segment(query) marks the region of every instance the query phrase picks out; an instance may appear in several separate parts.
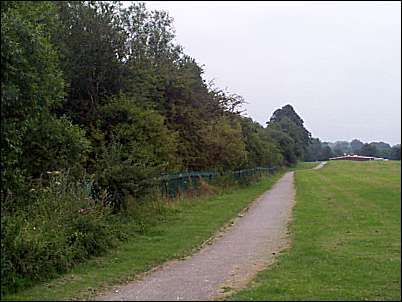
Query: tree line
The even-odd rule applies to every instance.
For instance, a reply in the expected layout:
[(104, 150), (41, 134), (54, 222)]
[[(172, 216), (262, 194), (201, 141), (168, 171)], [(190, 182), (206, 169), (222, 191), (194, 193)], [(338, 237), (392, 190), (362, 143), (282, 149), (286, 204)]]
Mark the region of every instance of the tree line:
[(1, 4), (1, 83), (2, 87), (1, 104), (1, 166), (3, 206), (11, 207), (39, 182), (45, 183), (52, 171), (68, 171), (70, 177), (77, 180), (89, 175), (93, 181), (94, 192), (96, 196), (107, 190), (109, 204), (119, 205), (129, 196), (140, 198), (148, 193), (150, 180), (163, 173), (182, 171), (228, 170), (266, 166), (290, 165), (303, 158), (311, 139), (310, 133), (304, 128), (303, 121), (289, 104), (276, 110), (265, 127), (242, 114), (243, 97), (223, 90), (203, 80), (203, 68), (176, 43), (172, 18), (164, 11), (150, 11), (141, 3), (134, 3), (124, 8), (121, 2), (83, 1), (63, 1), (59, 2), (37, 1), (17, 2), (4, 0)]
[(313, 138), (310, 145), (308, 147), (304, 160), (308, 161), (325, 160), (331, 157), (343, 156), (344, 154), (368, 156), (379, 157), (394, 160), (401, 160), (401, 155), (400, 151), (401, 147), (399, 143), (391, 147), (390, 144), (382, 142), (376, 142), (364, 143), (358, 139), (354, 139), (350, 142), (346, 141), (326, 142), (322, 142), (318, 139)]

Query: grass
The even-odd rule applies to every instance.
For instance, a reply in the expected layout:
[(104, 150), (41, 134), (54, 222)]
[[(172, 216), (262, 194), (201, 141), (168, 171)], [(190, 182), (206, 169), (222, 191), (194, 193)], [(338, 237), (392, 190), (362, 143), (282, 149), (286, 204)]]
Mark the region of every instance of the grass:
[[(138, 274), (146, 271), (170, 259), (179, 258), (192, 254), (206, 240), (227, 223), (231, 221), (239, 212), (265, 191), (283, 174), (279, 173), (271, 177), (263, 179), (246, 187), (233, 189), (229, 192), (222, 192), (209, 197), (187, 198), (173, 202), (168, 205), (161, 206), (157, 203), (153, 204), (153, 209), (145, 213), (152, 216), (156, 211), (160, 220), (153, 224), (146, 224), (147, 219), (145, 216), (142, 234), (137, 232), (117, 248), (111, 250), (105, 255), (101, 257), (95, 257), (73, 268), (70, 272), (48, 282), (42, 283), (20, 292), (2, 297), (2, 300), (53, 300), (89, 299), (103, 291), (110, 289), (114, 285), (135, 279)], [(138, 221), (132, 223), (128, 221), (126, 227), (138, 229)]]
[(249, 287), (232, 296), (230, 300), (291, 300), (345, 300), (401, 300), (401, 270), (401, 250), (401, 201), (400, 162), (393, 161), (381, 162), (374, 161), (366, 162), (339, 162), (329, 162), (323, 169), (315, 171), (296, 171), (296, 203), (293, 213), (293, 221), (290, 227), (293, 247), (281, 253), (277, 262), (269, 268), (259, 273)]
[(320, 162), (303, 162), (299, 161), (295, 166), (289, 168), (289, 171), (293, 171), (300, 170), (310, 169), (318, 165), (319, 165)]

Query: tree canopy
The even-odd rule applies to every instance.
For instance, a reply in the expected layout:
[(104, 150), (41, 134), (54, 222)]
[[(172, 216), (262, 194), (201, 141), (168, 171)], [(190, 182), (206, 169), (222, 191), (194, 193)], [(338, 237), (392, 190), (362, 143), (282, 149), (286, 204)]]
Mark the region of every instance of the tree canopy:
[(139, 198), (147, 193), (148, 181), (162, 174), (184, 171), (218, 170), (222, 171), (260, 166), (277, 166), (294, 163), (303, 158), (310, 141), (310, 132), (304, 128), (303, 121), (289, 104), (275, 111), (265, 128), (243, 114), (242, 106), (245, 102), (242, 97), (205, 82), (203, 75), (204, 69), (176, 43), (172, 17), (167, 12), (148, 10), (144, 4), (132, 3), (126, 8), (119, 2), (90, 1), (30, 2), (7, 1), (1, 3), (2, 109), (2, 196), (9, 199), (28, 190), (37, 179), (46, 179), (49, 171), (69, 170), (71, 177), (79, 178), (89, 174), (94, 180), (95, 194), (107, 190), (114, 203), (119, 204), (130, 195)]
[[(277, 138), (279, 145), (281, 145), (287, 149), (286, 154), (287, 152), (286, 161), (289, 163), (293, 163), (299, 159), (303, 158), (304, 155), (307, 150), (307, 148), (311, 142), (311, 134), (304, 126), (304, 122), (295, 111), (292, 106), (288, 104), (281, 108), (275, 111), (270, 119), (267, 123), (267, 127), (268, 131), (280, 131), (289, 136), (290, 137), (285, 139), (283, 135), (273, 134), (272, 137), (273, 139)], [(286, 139), (288, 142), (284, 143)], [(288, 153), (291, 152), (292, 154)]]

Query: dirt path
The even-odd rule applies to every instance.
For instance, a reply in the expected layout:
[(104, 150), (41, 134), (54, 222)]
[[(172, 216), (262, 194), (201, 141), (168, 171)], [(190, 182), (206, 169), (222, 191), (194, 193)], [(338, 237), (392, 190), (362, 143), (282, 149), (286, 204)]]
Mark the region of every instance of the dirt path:
[(293, 172), (287, 172), (273, 187), (254, 202), (246, 212), (238, 217), (230, 228), (223, 233), (219, 234), (211, 244), (206, 246), (192, 256), (182, 261), (178, 260), (170, 261), (141, 279), (115, 289), (109, 294), (97, 297), (96, 300), (208, 300), (220, 298), (230, 293), (232, 289), (238, 289), (245, 286), (253, 278), (257, 272), (273, 262), (275, 255), (288, 244), (287, 233), (287, 224), (289, 220), (294, 200)]

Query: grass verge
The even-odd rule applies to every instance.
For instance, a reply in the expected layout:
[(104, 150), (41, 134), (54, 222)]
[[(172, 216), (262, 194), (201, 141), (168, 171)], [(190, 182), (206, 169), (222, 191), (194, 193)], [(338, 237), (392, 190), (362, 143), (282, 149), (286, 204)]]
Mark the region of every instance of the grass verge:
[[(1, 300), (68, 300), (75, 299), (79, 300), (91, 298), (103, 291), (108, 290), (111, 286), (135, 279), (138, 274), (146, 271), (170, 259), (181, 258), (194, 252), (201, 244), (232, 219), (245, 207), (269, 188), (283, 173), (279, 173), (268, 178), (264, 178), (258, 182), (242, 188), (230, 189), (230, 192), (223, 192), (207, 197), (187, 198), (166, 204), (154, 203), (148, 204), (146, 208), (136, 209), (144, 213), (143, 222), (133, 221), (126, 221), (125, 229), (134, 229), (128, 240), (102, 257), (95, 257), (74, 267), (70, 272), (48, 282), (41, 283), (35, 286), (11, 295), (4, 296)], [(138, 232), (138, 225), (142, 226)]]
[(241, 291), (230, 298), (232, 300), (291, 300), (345, 300), (400, 300), (401, 276), (400, 272), (401, 220), (400, 162), (393, 161), (381, 162), (349, 162), (340, 161), (328, 163), (323, 169), (315, 171), (296, 171), (296, 201), (291, 228), (292, 247), (281, 254), (275, 264), (260, 273), (247, 289)]
[(287, 170), (292, 171), (293, 171), (309, 169), (313, 168), (319, 165), (321, 163), (319, 162), (303, 162), (299, 161), (295, 166), (291, 167)]

